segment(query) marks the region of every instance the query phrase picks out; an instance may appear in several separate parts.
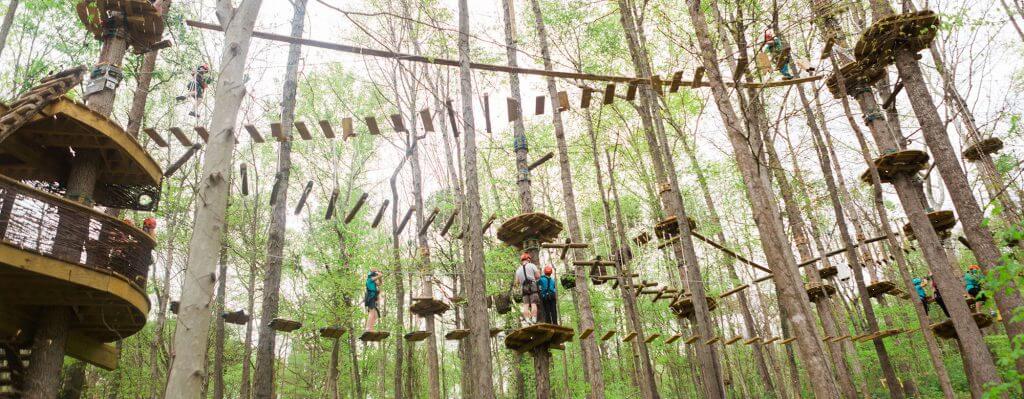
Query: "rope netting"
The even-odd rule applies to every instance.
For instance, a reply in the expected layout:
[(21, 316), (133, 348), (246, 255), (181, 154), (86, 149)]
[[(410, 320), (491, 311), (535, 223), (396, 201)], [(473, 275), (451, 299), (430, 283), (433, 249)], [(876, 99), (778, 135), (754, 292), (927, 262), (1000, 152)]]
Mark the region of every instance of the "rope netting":
[(140, 287), (145, 287), (148, 270), (153, 260), (152, 251), (155, 246), (155, 240), (143, 231), (107, 215), (89, 208), (31, 188), (9, 179), (0, 177), (0, 239), (7, 244), (66, 262), (80, 265), (96, 270), (115, 273), (124, 277)]

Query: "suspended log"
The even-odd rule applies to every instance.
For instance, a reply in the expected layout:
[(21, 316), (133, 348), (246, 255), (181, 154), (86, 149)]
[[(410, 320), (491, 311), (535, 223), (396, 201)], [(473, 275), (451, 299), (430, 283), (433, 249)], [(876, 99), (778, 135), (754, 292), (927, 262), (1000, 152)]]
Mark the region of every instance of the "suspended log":
[[(353, 220), (367, 200), (369, 196), (365, 191), (359, 198), (356, 203), (347, 215), (343, 222), (346, 224), (348, 224)], [(387, 202), (385, 202), (385, 208)]]
[(168, 147), (168, 143), (166, 141), (155, 129), (151, 128), (147, 128), (143, 131), (160, 147)]
[(247, 169), (247, 164), (243, 162), (240, 166), (241, 191), (244, 196), (248, 196), (249, 192), (248, 178)]
[(453, 136), (457, 138), (459, 137), (459, 131), (457, 127), (457, 122), (454, 109), (452, 100), (447, 100), (445, 104), (447, 112), (449, 119), (449, 124), (452, 130)]
[(309, 181), (305, 187), (301, 195), (298, 203), (295, 209), (294, 214), (296, 215), (300, 214), (305, 205), (309, 195), (313, 187), (313, 181)]
[(458, 213), (458, 209), (455, 209), (449, 217), (445, 223), (442, 229), (440, 234), (442, 237), (445, 236), (452, 226)]
[(609, 83), (606, 87), (604, 91), (603, 98), (603, 105), (609, 105), (613, 104), (615, 96), (616, 86), (614, 83)]
[(190, 147), (181, 157), (168, 167), (164, 173), (164, 177), (170, 177), (188, 161), (203, 145), (196, 143), (198, 144), (191, 145)]
[(295, 129), (297, 130), (300, 136), (304, 140), (312, 140), (312, 136), (305, 122), (301, 121), (294, 122)]
[(554, 152), (549, 152), (528, 165), (527, 169), (531, 171), (549, 160), (554, 156)]
[(433, 222), (440, 211), (440, 209), (435, 207), (430, 214), (426, 219), (423, 224), (423, 225), (419, 231), (419, 235), (426, 235), (427, 231)]
[(331, 125), (327, 120), (320, 120), (319, 125), (323, 133), (325, 138), (330, 139), (335, 138), (335, 134)]
[(424, 109), (420, 111), (421, 124), (422, 122), (425, 132), (435, 132), (430, 109)]
[(245, 125), (244, 128), (249, 134), (253, 141), (257, 143), (262, 143), (265, 141), (257, 129), (254, 125)]
[(325, 220), (331, 220), (335, 212), (337, 200), (339, 196), (339, 188), (332, 189), (332, 193), (328, 203), (328, 206), (326, 211)]
[(398, 226), (395, 234), (396, 236), (401, 234), (413, 214), (415, 210), (415, 207), (410, 207)]
[(390, 202), (391, 200), (385, 199), (377, 213), (372, 223), (371, 228), (375, 228), (379, 225)]

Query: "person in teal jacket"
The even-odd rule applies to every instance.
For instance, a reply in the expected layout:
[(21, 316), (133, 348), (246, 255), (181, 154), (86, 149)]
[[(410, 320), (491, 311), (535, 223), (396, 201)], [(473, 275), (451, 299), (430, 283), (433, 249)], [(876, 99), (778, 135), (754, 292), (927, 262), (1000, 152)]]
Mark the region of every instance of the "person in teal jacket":
[(977, 312), (981, 310), (982, 304), (987, 300), (986, 296), (981, 291), (981, 281), (983, 277), (981, 273), (979, 265), (971, 265), (968, 270), (968, 271), (964, 276), (966, 290), (969, 296), (975, 300), (974, 305), (974, 310)]
[(915, 290), (924, 307), (926, 314), (929, 310), (929, 299), (923, 285), (923, 280), (920, 278), (914, 278), (912, 281)]
[(544, 267), (544, 275), (539, 278), (538, 283), (541, 306), (540, 313), (541, 322), (556, 325), (558, 324), (557, 295), (557, 285), (553, 276), (554, 269), (550, 264)]
[(364, 331), (373, 332), (377, 321), (379, 318), (379, 285), (381, 281), (382, 274), (379, 271), (374, 269), (368, 275), (365, 284), (366, 289), (364, 297), (364, 304), (367, 309), (368, 315)]

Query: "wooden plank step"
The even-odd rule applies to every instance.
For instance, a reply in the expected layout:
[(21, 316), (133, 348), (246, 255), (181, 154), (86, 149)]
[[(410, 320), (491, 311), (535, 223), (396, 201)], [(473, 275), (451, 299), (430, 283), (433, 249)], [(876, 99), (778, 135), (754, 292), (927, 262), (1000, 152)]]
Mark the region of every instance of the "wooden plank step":
[(739, 341), (743, 339), (743, 337), (741, 336), (736, 336), (724, 342), (724, 345), (730, 345), (734, 344)]
[(759, 342), (761, 339), (761, 337), (752, 337), (752, 338), (745, 340), (744, 340), (743, 344), (748, 346), (755, 343)]
[(390, 332), (373, 331), (375, 332), (367, 331), (360, 336), (359, 340), (366, 342), (378, 342), (390, 337)]
[(720, 341), (721, 339), (719, 338), (721, 337), (715, 336), (714, 337), (704, 342), (705, 345), (710, 345)]
[(683, 342), (686, 344), (692, 344), (697, 341), (701, 339), (701, 336), (699, 335), (693, 335), (689, 337)]
[(466, 338), (469, 334), (469, 329), (457, 329), (448, 332), (444, 337), (448, 340), (460, 340)]
[(778, 342), (779, 345), (786, 345), (791, 343), (795, 341), (796, 339), (796, 337), (792, 337)]
[(300, 136), (304, 140), (311, 140), (312, 136), (305, 122), (297, 121), (294, 125)]
[(611, 330), (606, 332), (605, 333), (601, 338), (602, 341), (606, 341), (611, 338), (616, 334), (616, 331), (615, 330)]
[(595, 330), (591, 328), (587, 328), (582, 331), (579, 337), (580, 341), (587, 338), (591, 336), (594, 331)]
[(629, 332), (623, 339), (622, 341), (625, 342), (631, 342), (637, 335), (637, 333), (635, 332)]
[(655, 333), (653, 333), (644, 340), (644, 343), (647, 344), (651, 343), (653, 341), (661, 336), (661, 334)]
[(153, 128), (147, 128), (143, 130), (158, 146), (166, 148), (168, 144), (164, 138)]
[(670, 344), (680, 339), (684, 335), (681, 333), (677, 333), (670, 336), (667, 340), (666, 338), (665, 344)]

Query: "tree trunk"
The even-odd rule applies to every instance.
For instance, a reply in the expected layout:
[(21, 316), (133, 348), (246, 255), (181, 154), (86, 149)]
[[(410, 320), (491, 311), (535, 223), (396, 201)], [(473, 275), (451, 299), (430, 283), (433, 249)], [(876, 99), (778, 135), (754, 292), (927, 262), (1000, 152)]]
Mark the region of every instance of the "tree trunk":
[(780, 305), (785, 308), (806, 368), (813, 382), (812, 389), (818, 398), (833, 398), (839, 396), (836, 381), (829, 370), (829, 361), (822, 354), (821, 341), (813, 325), (806, 293), (803, 289), (801, 279), (796, 274), (796, 264), (788, 242), (784, 240), (785, 235), (781, 222), (778, 205), (767, 184), (766, 170), (760, 167), (752, 151), (760, 150), (760, 144), (753, 142), (755, 134), (748, 138), (741, 129), (742, 124), (736, 115), (718, 67), (716, 52), (709, 37), (706, 19), (699, 0), (690, 0), (688, 9), (700, 44), (702, 64), (705, 68), (715, 101), (727, 130), (738, 165), (741, 171), (766, 257), (773, 270), (775, 284), (778, 289)]
[(10, 0), (2, 24), (0, 24), (0, 55), (6, 46), (8, 36), (10, 31), (20, 3), (20, 0)]
[[(131, 102), (131, 106), (128, 115), (128, 120), (126, 129), (128, 133), (137, 138), (145, 115), (146, 106), (151, 87), (153, 75), (155, 68), (159, 50), (152, 50), (144, 54), (141, 67), (138, 72), (136, 81), (137, 86)], [(171, 5), (172, 0), (157, 0), (154, 4), (158, 13), (162, 16), (166, 14)], [(2, 34), (2, 28), (0, 28), (0, 34)], [(14, 2), (19, 0), (12, 0)]]
[(78, 399), (82, 397), (86, 380), (86, 363), (77, 360), (64, 370), (63, 384), (59, 397), (61, 399)]
[(256, 288), (256, 269), (253, 265), (250, 269), (247, 285), (248, 295), (248, 299), (246, 311), (250, 316), (250, 320), (246, 324), (245, 337), (242, 360), (242, 372), (239, 390), (239, 399), (250, 399), (252, 386), (251, 381), (252, 349), (252, 338), (254, 330), (254, 320)]
[(174, 351), (165, 395), (173, 398), (198, 397), (201, 391), (205, 373), (204, 352), (208, 341), (216, 256), (223, 238), (229, 187), (227, 182), (231, 172), (231, 160), (235, 142), (234, 128), (239, 108), (246, 91), (244, 85), (245, 65), (252, 31), (262, 0), (246, 0), (234, 9), (229, 0), (219, 0), (217, 16), (225, 30), (225, 41), (212, 119), (210, 139), (206, 149), (198, 198), (203, 199), (197, 206), (186, 270), (174, 343)]
[(468, 343), (467, 364), (469, 368), (469, 381), (474, 387), (474, 397), (484, 399), (494, 399), (488, 316), (485, 300), (484, 252), (482, 238), (482, 228), (477, 157), (476, 135), (472, 104), (473, 98), (473, 86), (471, 80), (469, 50), (469, 16), (467, 0), (459, 0), (459, 28), (458, 47), (460, 66), (460, 87), (464, 141), (465, 182), (466, 188), (465, 209), (462, 218), (468, 250), (464, 265), (465, 284), (468, 303), (466, 307), (466, 324), (471, 334), (464, 340)]
[[(226, 241), (223, 241), (220, 248), (217, 294), (216, 306), (213, 317), (215, 317), (215, 331), (214, 354), (213, 377), (214, 382), (213, 395), (213, 399), (223, 399), (225, 395), (224, 376), (225, 323), (223, 316), (225, 311), (228, 250), (228, 245)], [(225, 225), (225, 231), (230, 227)]]

